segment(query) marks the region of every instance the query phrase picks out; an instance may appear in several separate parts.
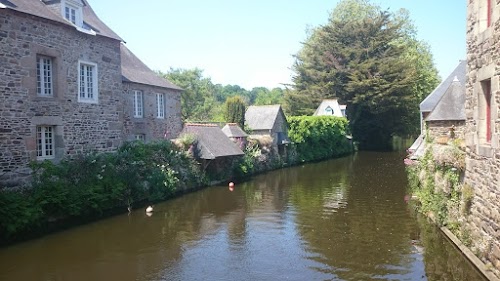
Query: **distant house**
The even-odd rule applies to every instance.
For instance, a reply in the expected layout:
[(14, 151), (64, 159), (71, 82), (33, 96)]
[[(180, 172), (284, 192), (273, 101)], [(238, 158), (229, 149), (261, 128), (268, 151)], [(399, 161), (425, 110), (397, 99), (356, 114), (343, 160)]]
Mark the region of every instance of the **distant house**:
[(181, 134), (192, 134), (196, 140), (195, 154), (202, 162), (203, 167), (217, 174), (223, 173), (227, 168), (231, 166), (233, 160), (238, 157), (243, 156), (244, 152), (238, 147), (238, 145), (232, 142), (221, 129), (220, 127), (214, 124), (197, 124), (189, 123), (184, 126)]
[(325, 99), (321, 103), (316, 110), (313, 115), (316, 116), (329, 116), (346, 117), (346, 107), (345, 105), (341, 105), (339, 104), (337, 99)]
[(246, 139), (248, 135), (239, 127), (237, 123), (227, 123), (222, 129), (222, 130), (227, 137), (231, 140), (237, 144), (243, 149), (246, 143)]
[(434, 138), (446, 136), (450, 135), (450, 130), (453, 130), (455, 137), (463, 139), (465, 128), (465, 96), (466, 74), (466, 61), (461, 61), (458, 65), (448, 77), (430, 94), (424, 100), (420, 105), (420, 109), (422, 121), (422, 133), (424, 123), (429, 131), (429, 135)]
[(290, 143), (288, 136), (288, 123), (280, 105), (265, 105), (263, 106), (249, 106), (245, 115), (245, 120), (246, 124), (252, 131), (250, 137), (257, 138), (265, 136), (269, 136), (272, 140), (272, 148), (281, 155), (285, 155), (286, 151), (285, 147)]
[(455, 68), (451, 74), (431, 93), (420, 103), (421, 121), (421, 134), (409, 149), (412, 154), (412, 158), (415, 159), (423, 155), (425, 144), (424, 137), (426, 134), (425, 129), (430, 137), (441, 142), (441, 139), (447, 140), (450, 138), (455, 138), (464, 139), (465, 135), (465, 96), (466, 74), (466, 61), (460, 61), (459, 65)]
[(86, 0), (0, 0), (0, 188), (18, 186), (27, 180), (32, 172), (28, 165), (32, 161), (58, 161), (65, 157), (88, 151), (109, 152), (116, 150), (124, 141), (133, 139), (150, 140), (167, 137), (174, 138), (180, 132), (182, 125), (180, 114), (180, 88), (159, 77), (126, 48), (121, 38), (99, 19)]

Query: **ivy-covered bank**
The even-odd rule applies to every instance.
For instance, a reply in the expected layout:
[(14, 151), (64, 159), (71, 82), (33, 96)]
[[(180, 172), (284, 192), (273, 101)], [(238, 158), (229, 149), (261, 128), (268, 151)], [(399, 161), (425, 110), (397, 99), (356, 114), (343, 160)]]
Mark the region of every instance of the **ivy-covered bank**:
[(352, 147), (346, 138), (347, 122), (344, 118), (328, 117), (292, 117), (290, 124), (290, 138), (295, 144), (290, 144), (284, 157), (271, 148), (272, 141), (254, 140), (250, 139), (244, 151), (245, 155), (229, 164), (224, 175), (209, 175), (197, 161), (192, 148), (194, 139), (181, 141), (181, 145), (166, 141), (160, 141), (146, 144), (141, 142), (126, 143), (114, 153), (89, 153), (66, 159), (56, 164), (49, 161), (31, 163), (33, 172), (31, 185), (16, 190), (0, 189), (0, 245), (23, 239), (39, 236), (58, 227), (64, 227), (108, 215), (118, 213), (170, 198), (175, 194), (205, 186), (212, 180), (229, 180), (250, 176), (256, 173), (304, 162), (344, 155), (352, 151)]
[(473, 191), (471, 187), (463, 183), (465, 167), (465, 149), (461, 140), (454, 140), (444, 144), (438, 144), (426, 143), (426, 147), (424, 155), (419, 160), (404, 159), (409, 180), (410, 188), (418, 210), (432, 219), (437, 225), (446, 227), (456, 236), (460, 239), (463, 244), (471, 248), (476, 255), (480, 254), (481, 249), (472, 243), (470, 232), (467, 225), (467, 221), (473, 197)]
[(55, 164), (49, 161), (31, 163), (33, 172), (31, 185), (17, 190), (0, 190), (0, 244), (38, 235), (49, 230), (54, 224), (77, 219), (89, 219), (98, 217), (114, 210), (126, 210), (145, 203), (163, 200), (170, 197), (177, 191), (203, 184), (204, 178), (195, 161), (187, 154), (168, 141), (162, 141), (149, 144), (138, 142), (125, 143), (116, 153), (82, 154)]

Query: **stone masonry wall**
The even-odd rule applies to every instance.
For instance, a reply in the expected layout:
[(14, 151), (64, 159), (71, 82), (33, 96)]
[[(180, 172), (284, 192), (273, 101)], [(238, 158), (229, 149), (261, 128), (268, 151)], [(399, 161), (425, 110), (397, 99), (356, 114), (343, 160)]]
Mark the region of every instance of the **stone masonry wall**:
[[(126, 140), (134, 140), (137, 134), (145, 135), (145, 140), (150, 141), (156, 139), (172, 139), (177, 137), (182, 130), (181, 107), (181, 102), (180, 91), (172, 90), (168, 90), (163, 88), (134, 83), (124, 83), (124, 93), (125, 99), (124, 114), (124, 127)], [(144, 106), (143, 118), (135, 118), (133, 111), (133, 90), (142, 90)], [(157, 118), (157, 104), (156, 93), (163, 93), (165, 98), (165, 118)]]
[[(56, 160), (66, 155), (70, 155), (85, 151), (112, 151), (121, 144), (123, 128), (123, 109), (120, 59), (120, 42), (116, 40), (82, 33), (71, 27), (60, 24), (7, 9), (3, 9), (0, 14), (0, 101), (0, 176), (0, 188), (17, 185), (19, 179), (28, 176), (30, 171), (26, 165), (31, 161), (36, 160), (36, 125), (55, 126), (55, 152)], [(98, 74), (98, 103), (94, 104), (78, 102), (78, 64), (79, 60), (97, 64)], [(53, 59), (54, 97), (37, 97), (37, 83), (36, 60), (39, 54)]]
[(436, 138), (449, 136), (450, 128), (454, 125), (455, 138), (464, 139), (465, 135), (465, 121), (442, 120), (444, 121), (427, 121), (426, 124), (429, 131), (430, 137), (436, 139)]
[[(500, 152), (499, 146), (500, 126), (500, 89), (499, 85), (500, 61), (500, 11), (499, 0), (493, 0), (492, 24), (488, 27), (487, 20), (488, 16), (487, 1), (477, 0), (469, 0), (467, 18), (467, 63), (466, 108), (466, 128), (465, 132), (466, 154), (466, 168), (464, 182), (474, 189), (474, 196), (468, 219), (468, 223), (473, 239), (472, 251), (476, 253), (486, 264), (490, 264), (495, 276), (500, 277)], [(483, 84), (491, 81), (491, 120), (486, 120), (486, 105)], [(491, 141), (486, 141), (487, 122), (490, 122), (492, 134)]]

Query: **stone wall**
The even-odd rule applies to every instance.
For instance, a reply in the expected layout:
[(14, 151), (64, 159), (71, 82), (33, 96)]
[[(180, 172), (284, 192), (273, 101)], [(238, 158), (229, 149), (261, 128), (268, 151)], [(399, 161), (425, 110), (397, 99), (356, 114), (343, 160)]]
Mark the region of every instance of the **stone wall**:
[[(147, 142), (155, 139), (172, 139), (177, 137), (182, 130), (181, 103), (180, 91), (151, 86), (135, 83), (124, 83), (125, 106), (124, 110), (125, 140), (134, 140), (136, 135), (140, 134), (144, 135)], [(142, 118), (134, 118), (133, 107), (133, 90), (140, 90), (143, 94), (144, 110)], [(165, 100), (165, 114), (164, 118), (157, 118), (157, 101), (156, 94), (158, 93), (164, 94)]]
[[(499, 237), (500, 221), (500, 152), (499, 147), (500, 125), (500, 95), (499, 78), (500, 68), (499, 64), (500, 44), (500, 7), (497, 0), (490, 2), (493, 6), (490, 27), (487, 22), (488, 16), (487, 1), (477, 0), (469, 0), (467, 18), (467, 62), (466, 109), (466, 123), (465, 138), (467, 149), (465, 179), (465, 183), (474, 189), (474, 197), (468, 219), (468, 224), (473, 236), (472, 250), (487, 264), (491, 264), (492, 270), (500, 278), (500, 241)], [(491, 83), (491, 119), (487, 121), (485, 112), (487, 111), (484, 83)], [(492, 132), (490, 142), (486, 136), (488, 121)]]
[[(180, 101), (180, 91), (139, 84), (122, 82), (120, 47), (120, 41), (99, 35), (93, 35), (78, 31), (71, 26), (7, 9), (2, 9), (0, 15), (0, 101), (0, 182), (0, 188), (19, 186), (28, 179), (31, 173), (27, 163), (37, 160), (37, 126), (49, 126), (53, 128), (54, 152), (54, 161), (58, 161), (64, 157), (91, 151), (104, 152), (116, 150), (124, 140), (132, 140), (136, 134), (145, 134), (148, 140), (177, 137), (182, 128)], [(81, 62), (93, 65), (97, 70), (97, 101), (85, 102), (79, 101), (79, 66)], [(40, 96), (37, 92), (37, 60), (42, 56), (52, 60), (53, 96)], [(144, 91), (145, 103), (145, 116), (140, 120), (133, 120), (131, 93), (132, 89)], [(165, 93), (165, 118), (156, 118), (156, 93)]]
[[(71, 27), (9, 10), (2, 10), (0, 17), (0, 100), (0, 126), (2, 134), (0, 138), (0, 184), (4, 186), (15, 185), (18, 178), (28, 175), (27, 163), (36, 159), (36, 125), (55, 126), (55, 156), (56, 160), (66, 155), (90, 150), (111, 151), (121, 145), (123, 126), (121, 121), (122, 103), (122, 91), (120, 61), (120, 42), (116, 40), (82, 33)], [(96, 63), (98, 72), (98, 90), (99, 94), (97, 103), (86, 103), (78, 102), (78, 61)], [(53, 97), (41, 97), (37, 95), (37, 72), (36, 68), (37, 56), (47, 56), (53, 59)]]
[(436, 139), (442, 137), (450, 137), (450, 129), (453, 125), (454, 127), (455, 138), (464, 139), (465, 135), (465, 121), (442, 120), (444, 121), (426, 121), (426, 126), (429, 132), (430, 137)]

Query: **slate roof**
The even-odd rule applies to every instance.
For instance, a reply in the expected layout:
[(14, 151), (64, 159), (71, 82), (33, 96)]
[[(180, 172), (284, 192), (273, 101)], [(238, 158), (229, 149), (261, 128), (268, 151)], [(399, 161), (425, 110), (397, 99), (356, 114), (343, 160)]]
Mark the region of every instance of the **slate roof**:
[(161, 77), (149, 68), (122, 43), (120, 46), (121, 58), (122, 80), (125, 82), (131, 82), (149, 85), (178, 90), (183, 90), (181, 88)]
[[(337, 99), (326, 99), (321, 102), (321, 103), (316, 110), (313, 115), (318, 116), (328, 115), (330, 114), (326, 114), (326, 108), (329, 107), (333, 110), (333, 115), (331, 116), (343, 117), (342, 111)], [(344, 104), (344, 108), (345, 110), (345, 106)]]
[[(52, 10), (43, 2), (39, 0), (0, 0), (0, 9), (3, 8), (12, 10), (50, 20), (66, 25), (74, 27), (75, 26), (65, 20), (61, 14)], [(98, 18), (86, 0), (81, 0), (83, 3), (83, 20), (85, 25), (91, 28), (99, 35), (115, 39), (120, 41), (124, 41), (103, 22)], [(58, 2), (56, 1), (46, 1), (49, 2)]]
[(217, 125), (205, 124), (185, 124), (185, 126), (182, 133), (187, 133), (192, 134), (196, 137), (198, 149), (200, 150), (200, 158), (203, 159), (212, 160), (220, 157), (244, 155), (244, 152), (223, 133), (221, 129)]
[(222, 129), (222, 130), (226, 136), (232, 138), (230, 137), (236, 138), (243, 137), (247, 137), (248, 135), (235, 123), (227, 123)]
[(466, 60), (461, 60), (458, 65), (450, 75), (437, 86), (435, 90), (424, 99), (420, 104), (420, 112), (429, 112), (433, 110), (441, 99), (452, 83), (456, 76), (459, 81), (460, 81), (465, 90), (466, 74)]
[(465, 82), (459, 81), (457, 76), (450, 85), (446, 90), (444, 94), (437, 104), (434, 109), (425, 120), (427, 121), (450, 120), (465, 120)]
[(254, 130), (272, 130), (277, 118), (280, 113), (281, 109), (281, 105), (265, 105), (263, 106), (249, 106), (245, 114), (245, 121), (247, 126)]

